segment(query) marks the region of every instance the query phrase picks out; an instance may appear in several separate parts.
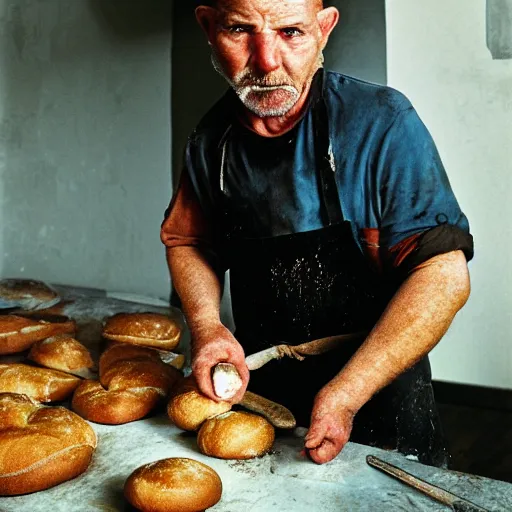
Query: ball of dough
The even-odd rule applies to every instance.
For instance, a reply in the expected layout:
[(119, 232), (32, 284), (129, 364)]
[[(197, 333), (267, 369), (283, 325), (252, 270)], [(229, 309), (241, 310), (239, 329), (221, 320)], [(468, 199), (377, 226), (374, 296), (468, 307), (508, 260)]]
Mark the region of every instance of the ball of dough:
[(144, 465), (135, 470), (127, 479), (124, 488), (125, 497), (134, 507), (145, 512), (201, 512), (213, 506), (220, 500), (222, 493), (222, 483), (218, 474), (210, 467), (200, 462), (185, 458), (168, 458)]
[(229, 412), (210, 419), (203, 424), (198, 434), (197, 442), (200, 450), (203, 454), (224, 459), (248, 459), (260, 456), (267, 452), (272, 447), (275, 437), (274, 427), (263, 417), (245, 412)]

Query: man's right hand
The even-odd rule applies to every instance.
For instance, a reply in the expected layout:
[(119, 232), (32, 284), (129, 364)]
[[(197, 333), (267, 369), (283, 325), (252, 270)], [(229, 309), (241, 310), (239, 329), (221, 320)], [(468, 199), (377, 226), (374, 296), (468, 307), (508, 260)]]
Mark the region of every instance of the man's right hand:
[(242, 347), (229, 330), (221, 324), (212, 328), (204, 329), (192, 333), (192, 371), (197, 382), (200, 391), (208, 397), (216, 401), (222, 400), (214, 393), (212, 378), (212, 369), (219, 363), (230, 363), (234, 365), (238, 372), (242, 381), (242, 385), (240, 389), (230, 401), (233, 403), (237, 403), (241, 401), (246, 390), (249, 380), (249, 371), (245, 362), (245, 355)]

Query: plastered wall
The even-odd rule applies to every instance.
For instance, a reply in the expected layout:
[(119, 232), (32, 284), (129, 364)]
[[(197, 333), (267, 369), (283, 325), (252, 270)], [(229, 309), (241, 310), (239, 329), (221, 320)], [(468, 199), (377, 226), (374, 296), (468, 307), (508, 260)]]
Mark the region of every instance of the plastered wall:
[(441, 380), (508, 388), (512, 388), (512, 269), (511, 265), (512, 239), (511, 235), (512, 205), (510, 198), (512, 191), (512, 59), (494, 59), (488, 46), (488, 8), (486, 0), (387, 0), (388, 36), (388, 82), (407, 94), (434, 136), (460, 204), (469, 218), (475, 241), (476, 255), (470, 266), (472, 281), (472, 296), (432, 356), (434, 377)]
[(0, 8), (0, 276), (34, 277), (45, 281), (168, 297), (169, 281), (158, 228), (171, 191), (170, 155), (171, 13), (168, 1), (150, 0), (144, 2), (107, 0), (1, 0)]

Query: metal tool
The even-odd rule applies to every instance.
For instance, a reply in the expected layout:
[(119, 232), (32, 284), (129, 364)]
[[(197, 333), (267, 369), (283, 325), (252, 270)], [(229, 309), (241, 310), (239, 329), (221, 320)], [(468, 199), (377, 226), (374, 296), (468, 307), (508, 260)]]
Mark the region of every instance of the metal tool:
[(410, 474), (405, 471), (382, 460), (369, 454), (366, 459), (369, 465), (397, 479), (415, 489), (425, 494), (431, 498), (450, 507), (457, 512), (489, 512), (489, 511), (473, 503), (443, 489), (435, 486)]

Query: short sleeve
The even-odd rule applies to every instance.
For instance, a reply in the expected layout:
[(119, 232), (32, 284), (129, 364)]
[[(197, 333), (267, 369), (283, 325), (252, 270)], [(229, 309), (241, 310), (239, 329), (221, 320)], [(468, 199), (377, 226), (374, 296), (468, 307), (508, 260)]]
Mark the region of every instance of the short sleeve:
[(392, 267), (402, 266), (406, 271), (435, 255), (461, 249), (469, 261), (473, 256), (473, 239), (469, 232), (469, 223), (459, 206), (432, 137), (412, 106), (398, 113), (398, 114), (385, 136), (380, 154), (378, 169), (378, 189), (380, 193), (380, 244), (385, 260), (391, 261)]
[(181, 174), (178, 186), (164, 215), (164, 220), (161, 226), (161, 239), (163, 244), (170, 248), (178, 246), (197, 246), (211, 249), (211, 229), (206, 217), (203, 212), (191, 183), (186, 167)]

